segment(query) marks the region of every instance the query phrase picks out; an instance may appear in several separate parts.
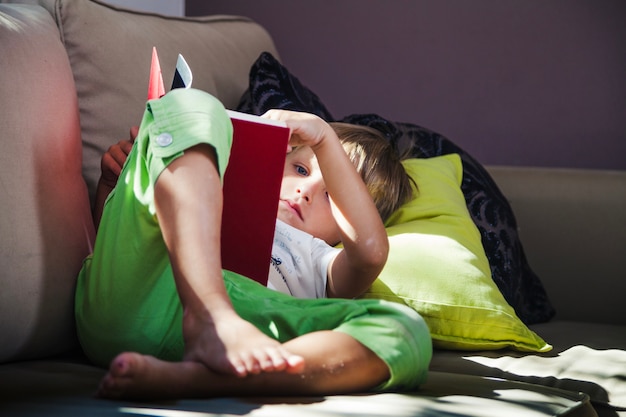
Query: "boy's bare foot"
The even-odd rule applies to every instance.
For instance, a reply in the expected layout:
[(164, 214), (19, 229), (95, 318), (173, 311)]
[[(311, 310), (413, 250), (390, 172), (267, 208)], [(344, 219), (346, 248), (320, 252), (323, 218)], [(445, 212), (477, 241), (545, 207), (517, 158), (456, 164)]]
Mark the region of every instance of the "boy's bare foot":
[(229, 395), (327, 395), (363, 391), (379, 385), (390, 377), (388, 366), (370, 350), (350, 336), (341, 332), (325, 331), (310, 333), (287, 342), (287, 346), (306, 357), (307, 367), (296, 374), (290, 371), (276, 372), (262, 372), (257, 375), (250, 374), (244, 378), (231, 374), (218, 373), (195, 361), (169, 362), (136, 353), (122, 353), (111, 362), (109, 371), (103, 379), (97, 393), (99, 397), (118, 399), (145, 400), (158, 400), (178, 398), (206, 398)]
[(160, 399), (180, 397), (184, 396), (188, 397), (193, 396), (193, 392), (187, 392), (191, 389), (194, 376), (200, 372), (205, 374), (204, 385), (208, 391), (210, 387), (207, 377), (210, 373), (202, 364), (191, 362), (165, 362), (150, 356), (127, 352), (119, 355), (112, 361), (108, 372), (102, 380), (96, 394), (98, 397), (116, 399), (124, 398), (131, 399)]
[(200, 319), (190, 314), (185, 314), (183, 322), (183, 331), (186, 349), (184, 360), (203, 364), (210, 370), (217, 373), (235, 375), (241, 377), (258, 374), (262, 372), (277, 372), (298, 373), (302, 371), (305, 365), (302, 356), (292, 354), (284, 348), (282, 344), (260, 332), (257, 328), (241, 318), (233, 312), (215, 319)]
[(208, 398), (232, 393), (236, 390), (242, 394), (257, 392), (253, 389), (246, 390), (243, 381), (238, 376), (220, 374), (212, 371), (201, 363), (192, 361), (172, 362), (163, 361), (151, 356), (130, 352), (125, 352), (113, 359), (108, 372), (102, 380), (96, 393), (96, 397), (115, 399), (150, 400), (159, 400), (179, 398)]

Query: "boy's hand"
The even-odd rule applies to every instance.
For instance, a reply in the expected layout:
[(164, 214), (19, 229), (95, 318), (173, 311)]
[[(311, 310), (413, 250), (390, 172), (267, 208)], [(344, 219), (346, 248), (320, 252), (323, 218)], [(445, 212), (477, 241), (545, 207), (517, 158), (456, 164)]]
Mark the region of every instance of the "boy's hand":
[(289, 142), (289, 147), (300, 146), (309, 146), (313, 149), (320, 144), (326, 137), (335, 136), (334, 130), (322, 119), (315, 115), (307, 113), (273, 109), (260, 116), (271, 120), (284, 121), (291, 131), (291, 136)]
[(139, 128), (135, 126), (130, 129), (130, 139), (126, 140), (121, 140), (117, 143), (113, 145), (106, 151), (101, 160), (101, 177), (100, 181), (106, 186), (112, 190), (115, 186), (123, 166), (131, 150)]
[(104, 204), (107, 197), (115, 187), (123, 166), (131, 150), (136, 137), (137, 137), (139, 128), (138, 126), (130, 127), (130, 139), (120, 141), (109, 148), (102, 157), (101, 162), (101, 175), (97, 185), (96, 194), (92, 213), (94, 221), (94, 225), (98, 228), (102, 214)]

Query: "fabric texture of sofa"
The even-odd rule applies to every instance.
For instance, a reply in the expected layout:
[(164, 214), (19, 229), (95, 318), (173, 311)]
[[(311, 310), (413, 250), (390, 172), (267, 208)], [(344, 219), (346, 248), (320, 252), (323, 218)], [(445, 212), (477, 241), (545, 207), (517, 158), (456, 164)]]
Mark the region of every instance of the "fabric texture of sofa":
[[(244, 17), (224, 16), (177, 18), (132, 11), (89, 0), (24, 0), (0, 2), (0, 109), (0, 139), (4, 148), (0, 156), (0, 265), (2, 288), (0, 299), (0, 415), (172, 415), (173, 411), (218, 415), (233, 415), (496, 416), (509, 415), (626, 416), (626, 307), (622, 300), (626, 291), (626, 172), (593, 170), (516, 167), (487, 167), (485, 171), (458, 147), (420, 128), (399, 124), (383, 127), (390, 138), (406, 144), (411, 134), (422, 139), (420, 151), (423, 158), (459, 152), (464, 169), (458, 185), (483, 239), (493, 280), (507, 277), (506, 264), (486, 242), (502, 242), (487, 233), (490, 217), (481, 225), (470, 205), (479, 203), (472, 187), (480, 174), (494, 180), (515, 215), (515, 231), (523, 245), (524, 260), (532, 268), (535, 292), (546, 309), (538, 315), (531, 296), (504, 282), (493, 283), (492, 289), (500, 288), (504, 311), (553, 349), (517, 349), (512, 341), (499, 340), (470, 349), (453, 343), (437, 343), (428, 382), (415, 392), (310, 397), (218, 398), (145, 403), (108, 401), (92, 398), (104, 370), (89, 364), (82, 354), (74, 330), (73, 303), (75, 279), (84, 257), (90, 252), (95, 234), (90, 212), (102, 153), (115, 142), (128, 136), (129, 127), (137, 124), (144, 109), (152, 47), (157, 46), (165, 80), (171, 79), (177, 55), (182, 53), (194, 71), (194, 86), (214, 94), (230, 109), (249, 109), (266, 105), (255, 101), (252, 69), (263, 52), (280, 57), (266, 29)], [(388, 121), (368, 116), (342, 115), (341, 119), (383, 126)], [(294, 85), (298, 93), (306, 92), (306, 110), (322, 101), (300, 85)], [(430, 154), (424, 142), (426, 135), (440, 152)], [(275, 105), (290, 107), (285, 100)]]

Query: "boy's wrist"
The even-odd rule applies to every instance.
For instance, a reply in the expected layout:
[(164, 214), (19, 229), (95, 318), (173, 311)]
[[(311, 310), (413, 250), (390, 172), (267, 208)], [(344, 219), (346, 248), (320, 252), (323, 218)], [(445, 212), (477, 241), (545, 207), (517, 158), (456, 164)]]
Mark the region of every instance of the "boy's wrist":
[(317, 154), (317, 152), (323, 149), (327, 146), (332, 146), (333, 143), (340, 144), (339, 138), (331, 127), (327, 124), (326, 131), (321, 136), (317, 143), (310, 145), (311, 149)]

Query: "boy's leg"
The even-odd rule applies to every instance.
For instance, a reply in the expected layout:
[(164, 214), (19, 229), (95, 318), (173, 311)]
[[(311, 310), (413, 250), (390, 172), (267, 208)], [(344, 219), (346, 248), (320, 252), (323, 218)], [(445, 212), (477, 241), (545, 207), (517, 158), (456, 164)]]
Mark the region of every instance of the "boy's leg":
[(109, 372), (101, 386), (100, 395), (110, 397), (145, 398), (262, 394), (318, 395), (370, 390), (412, 390), (424, 381), (432, 353), (431, 339), (427, 326), (419, 315), (405, 306), (376, 300), (298, 299), (269, 290), (245, 278), (232, 279), (227, 273), (226, 280), (228, 291), (239, 314), (265, 332), (284, 342), (284, 347), (290, 352), (303, 358), (305, 365), (300, 374), (268, 373), (240, 378), (233, 378), (213, 372), (196, 364), (164, 362), (132, 353), (121, 354), (112, 362)]
[(169, 165), (160, 175), (155, 188), (156, 212), (172, 266), (174, 278), (183, 309), (183, 334), (185, 341), (185, 360), (200, 362), (213, 371), (244, 376), (249, 373), (276, 371), (298, 372), (303, 364), (301, 358), (288, 352), (275, 340), (263, 334), (255, 327), (237, 315), (226, 292), (223, 280), (220, 256), (220, 232), (222, 205), (220, 176), (217, 170), (217, 163), (213, 149), (207, 145), (197, 145)]
[(98, 392), (98, 396), (110, 398), (144, 399), (157, 399), (189, 397), (201, 398), (232, 395), (327, 395), (366, 391), (382, 383), (389, 378), (389, 370), (384, 362), (370, 350), (348, 335), (340, 332), (324, 331), (309, 334), (288, 342), (283, 346), (290, 351), (303, 357), (306, 365), (302, 373), (263, 373), (242, 378), (216, 373), (196, 362), (169, 362), (161, 361), (153, 357), (130, 353), (121, 354), (112, 362), (109, 372), (102, 382)]

